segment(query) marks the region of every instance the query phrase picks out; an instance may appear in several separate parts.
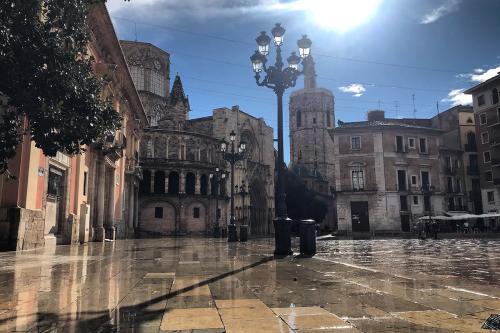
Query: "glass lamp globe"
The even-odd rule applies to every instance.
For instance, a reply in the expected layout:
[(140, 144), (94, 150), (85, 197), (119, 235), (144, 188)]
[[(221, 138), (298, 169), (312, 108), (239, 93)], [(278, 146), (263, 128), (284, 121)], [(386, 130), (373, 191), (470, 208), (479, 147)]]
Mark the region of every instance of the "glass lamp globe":
[(274, 42), (276, 46), (281, 46), (283, 42), (283, 36), (286, 30), (283, 27), (282, 28), (280, 23), (276, 23), (275, 27), (271, 30), (271, 32), (274, 38)]
[(295, 54), (297, 53), (293, 52), (292, 52), (291, 56), (287, 58), (288, 64), (289, 62), (289, 67), (295, 70), (298, 70), (298, 66), (300, 62), (300, 57)]
[(308, 35), (303, 35), (303, 37), (299, 40), (298, 40), (297, 44), (299, 48), (299, 53), (301, 58), (305, 58), (305, 57), (309, 56), (310, 52), (310, 47), (311, 49), (312, 41), (306, 36)]
[(269, 53), (269, 46), (271, 38), (267, 35), (265, 31), (262, 31), (260, 35), (256, 38), (256, 41), (258, 45), (259, 49), (259, 53), (264, 56), (267, 56)]

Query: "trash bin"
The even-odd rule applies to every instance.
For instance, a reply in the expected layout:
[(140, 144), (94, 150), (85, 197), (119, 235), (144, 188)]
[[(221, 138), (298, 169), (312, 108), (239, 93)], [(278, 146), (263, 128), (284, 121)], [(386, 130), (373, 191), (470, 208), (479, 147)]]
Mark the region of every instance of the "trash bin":
[(248, 225), (240, 225), (240, 234), (239, 236), (240, 242), (246, 242), (248, 238)]
[(308, 256), (314, 256), (316, 253), (316, 222), (313, 220), (302, 220), (300, 226), (300, 254)]

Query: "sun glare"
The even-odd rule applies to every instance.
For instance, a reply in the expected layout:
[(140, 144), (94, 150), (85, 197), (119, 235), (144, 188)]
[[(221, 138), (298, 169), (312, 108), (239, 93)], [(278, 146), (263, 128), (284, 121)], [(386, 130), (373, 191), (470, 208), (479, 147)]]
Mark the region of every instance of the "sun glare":
[(307, 7), (306, 9), (310, 15), (310, 19), (321, 27), (342, 33), (352, 29), (366, 22), (374, 15), (378, 8), (381, 0), (309, 0), (305, 2)]

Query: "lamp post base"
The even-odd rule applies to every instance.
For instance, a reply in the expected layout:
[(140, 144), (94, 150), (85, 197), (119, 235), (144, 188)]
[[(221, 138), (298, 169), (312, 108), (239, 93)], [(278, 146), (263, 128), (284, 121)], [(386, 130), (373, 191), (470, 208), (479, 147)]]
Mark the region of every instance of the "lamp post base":
[(278, 217), (279, 218), (274, 219), (275, 243), (275, 247), (274, 256), (288, 256), (293, 254), (293, 251), (291, 249), (291, 227), (292, 223), (291, 219)]
[(232, 224), (229, 224), (228, 227), (228, 242), (237, 242), (237, 230), (236, 225)]

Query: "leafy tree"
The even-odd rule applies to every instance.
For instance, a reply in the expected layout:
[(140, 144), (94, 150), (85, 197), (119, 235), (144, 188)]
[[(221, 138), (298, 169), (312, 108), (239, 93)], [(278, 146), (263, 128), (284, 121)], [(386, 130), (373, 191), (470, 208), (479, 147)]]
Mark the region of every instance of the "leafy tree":
[(289, 217), (293, 219), (313, 219), (318, 223), (324, 220), (327, 213), (327, 205), (319, 197), (317, 193), (311, 190), (306, 188), (303, 181), (293, 171), (287, 171), (285, 177), (287, 212)]
[(53, 156), (59, 151), (74, 154), (82, 153), (85, 145), (89, 145), (120, 127), (120, 117), (109, 101), (104, 101), (100, 98), (105, 79), (95, 77), (92, 68), (92, 59), (88, 56), (89, 30), (87, 18), (90, 8), (103, 0), (0, 0), (0, 96), (4, 102), (0, 112), (0, 174), (7, 170), (7, 161), (15, 155), (17, 145), (21, 142), (23, 134), (27, 134), (46, 155)]

